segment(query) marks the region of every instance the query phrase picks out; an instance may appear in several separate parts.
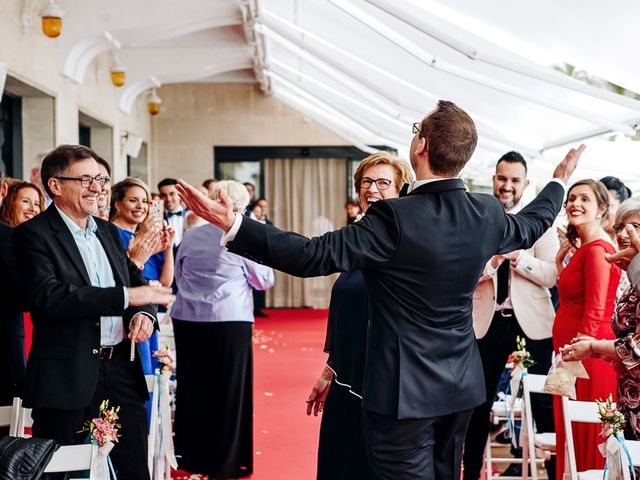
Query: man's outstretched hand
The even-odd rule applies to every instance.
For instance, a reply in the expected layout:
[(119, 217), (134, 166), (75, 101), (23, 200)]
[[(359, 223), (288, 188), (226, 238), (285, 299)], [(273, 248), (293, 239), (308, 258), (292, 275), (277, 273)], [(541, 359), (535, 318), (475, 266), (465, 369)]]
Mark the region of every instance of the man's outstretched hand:
[(576, 149), (570, 149), (563, 160), (559, 163), (555, 170), (553, 174), (553, 178), (557, 178), (563, 181), (567, 185), (569, 179), (577, 167), (578, 161), (581, 155), (586, 148), (586, 145), (582, 144)]
[(205, 220), (217, 226), (226, 232), (232, 227), (235, 217), (232, 206), (232, 202), (224, 190), (219, 190), (219, 200), (215, 201), (209, 198), (193, 186), (182, 180), (178, 180), (176, 187), (180, 197), (188, 209)]

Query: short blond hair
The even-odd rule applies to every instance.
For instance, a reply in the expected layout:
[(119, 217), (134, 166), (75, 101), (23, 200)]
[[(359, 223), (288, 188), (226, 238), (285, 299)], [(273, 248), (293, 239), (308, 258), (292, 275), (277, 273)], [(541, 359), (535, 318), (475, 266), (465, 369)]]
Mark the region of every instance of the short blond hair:
[(379, 165), (389, 165), (394, 169), (395, 175), (394, 180), (399, 191), (405, 183), (409, 183), (413, 180), (414, 176), (409, 164), (405, 161), (388, 152), (380, 151), (369, 156), (363, 159), (358, 166), (354, 174), (354, 188), (359, 195), (360, 189), (360, 185), (366, 169)]
[(624, 222), (625, 218), (633, 214), (640, 214), (640, 197), (631, 197), (621, 203), (616, 213), (615, 218), (615, 223), (619, 224)]
[(234, 180), (222, 180), (224, 181), (219, 181), (213, 185), (210, 195), (210, 198), (214, 200), (218, 200), (220, 190), (224, 190), (230, 198), (232, 202), (232, 207), (234, 212), (243, 213), (248, 205), (250, 200), (250, 195), (244, 184)]

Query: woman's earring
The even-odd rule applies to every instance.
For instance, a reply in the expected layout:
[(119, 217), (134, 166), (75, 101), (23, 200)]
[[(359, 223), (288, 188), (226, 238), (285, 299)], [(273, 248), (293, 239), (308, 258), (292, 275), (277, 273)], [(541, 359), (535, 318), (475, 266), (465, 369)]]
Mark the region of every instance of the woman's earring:
[(602, 217), (602, 214), (597, 214), (596, 218), (599, 219), (603, 218)]

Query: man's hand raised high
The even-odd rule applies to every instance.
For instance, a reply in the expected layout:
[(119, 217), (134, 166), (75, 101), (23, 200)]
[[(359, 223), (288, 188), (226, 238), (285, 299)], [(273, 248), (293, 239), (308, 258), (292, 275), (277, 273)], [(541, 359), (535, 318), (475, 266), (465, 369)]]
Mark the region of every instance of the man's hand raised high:
[(171, 289), (168, 287), (153, 286), (150, 285), (146, 286), (141, 286), (128, 288), (129, 306), (132, 307), (156, 304), (166, 306), (173, 302), (175, 300), (175, 296), (171, 293)]
[(212, 200), (194, 187), (182, 180), (178, 180), (176, 187), (181, 198), (189, 210), (205, 220), (217, 226), (226, 232), (232, 227), (235, 219), (231, 200), (223, 189), (219, 191), (219, 201)]
[(576, 149), (570, 149), (563, 160), (558, 165), (553, 173), (553, 177), (562, 180), (566, 186), (569, 179), (577, 167), (578, 161), (581, 155), (586, 148), (586, 145), (582, 144)]

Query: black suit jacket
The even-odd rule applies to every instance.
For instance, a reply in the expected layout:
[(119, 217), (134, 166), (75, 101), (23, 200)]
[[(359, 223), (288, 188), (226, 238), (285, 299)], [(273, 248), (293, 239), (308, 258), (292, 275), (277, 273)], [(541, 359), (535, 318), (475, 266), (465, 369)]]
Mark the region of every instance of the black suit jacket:
[(25, 371), (24, 332), (23, 316), (21, 311), (22, 307), (19, 302), (18, 287), (19, 287), (12, 245), (12, 236), (13, 228), (0, 221), (0, 365), (4, 366), (4, 371), (0, 378), (0, 405), (10, 405), (12, 400), (13, 396), (22, 396), (22, 386), (24, 381)]
[[(133, 314), (143, 311), (155, 317), (156, 311), (154, 306), (129, 308), (125, 311), (123, 286), (138, 286), (146, 283), (139, 270), (127, 257), (116, 229), (113, 225), (95, 217), (97, 225), (96, 234), (110, 262), (116, 286), (108, 288), (93, 287), (73, 237), (53, 203), (45, 212), (18, 226), (14, 232), (14, 248), (23, 290), (28, 296), (27, 301), (34, 326), (32, 346), (28, 360), (24, 402), (28, 407), (67, 409), (85, 408), (92, 400), (99, 378), (100, 316), (123, 316), (125, 331)], [(147, 388), (138, 354), (132, 366), (138, 379), (138, 388), (142, 399), (148, 398)]]
[(405, 197), (375, 203), (360, 222), (312, 239), (286, 232), (244, 218), (230, 250), (291, 274), (304, 277), (330, 274), (334, 272), (362, 269), (370, 295), (370, 320), (363, 406), (370, 411), (405, 418), (426, 418), (446, 415), (475, 407), (485, 400), (482, 368), (472, 326), (472, 296), (485, 264), (494, 254), (529, 247), (550, 227), (562, 204), (564, 188), (552, 181), (532, 203), (517, 215), (506, 214), (500, 203), (492, 195), (468, 193), (461, 179), (449, 179), (422, 185)]

